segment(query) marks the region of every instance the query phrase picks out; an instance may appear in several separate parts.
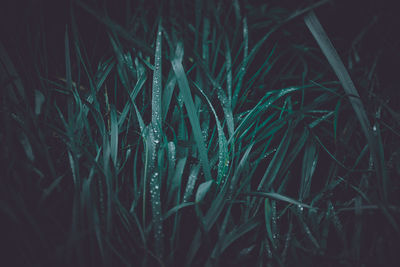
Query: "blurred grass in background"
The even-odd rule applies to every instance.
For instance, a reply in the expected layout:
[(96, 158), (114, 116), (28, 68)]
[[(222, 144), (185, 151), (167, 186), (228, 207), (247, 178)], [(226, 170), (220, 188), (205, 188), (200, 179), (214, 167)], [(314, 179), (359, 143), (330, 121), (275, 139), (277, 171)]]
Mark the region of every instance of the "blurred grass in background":
[[(1, 203), (3, 255), (7, 266), (306, 266), (318, 263), (327, 266), (393, 266), (398, 261), (400, 149), (395, 74), (399, 43), (391, 31), (391, 13), (370, 1), (363, 2), (364, 12), (356, 20), (355, 7), (340, 1), (272, 1), (262, 4), (255, 1), (125, 1), (111, 2), (77, 0), (60, 4), (48, 1), (12, 2), (4, 10), (12, 15), (2, 17), (1, 70)], [(328, 36), (320, 30), (318, 17)], [(19, 14), (23, 19), (19, 20), (11, 14)]]

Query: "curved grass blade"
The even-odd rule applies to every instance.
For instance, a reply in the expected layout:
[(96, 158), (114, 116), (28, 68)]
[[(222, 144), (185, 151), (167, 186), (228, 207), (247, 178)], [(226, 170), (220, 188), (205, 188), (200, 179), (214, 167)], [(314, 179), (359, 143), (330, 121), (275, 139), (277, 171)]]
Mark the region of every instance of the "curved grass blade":
[(179, 42), (176, 49), (174, 59), (171, 61), (173, 69), (175, 73), (180, 90), (183, 97), (186, 109), (187, 109), (189, 120), (191, 124), (193, 131), (194, 138), (196, 142), (199, 153), (200, 160), (202, 164), (205, 178), (208, 181), (212, 179), (209, 161), (208, 159), (207, 152), (202, 133), (199, 120), (190, 90), (189, 83), (185, 72), (182, 64), (183, 54), (183, 43)]
[(179, 211), (184, 208), (189, 207), (196, 205), (196, 203), (192, 202), (185, 202), (175, 206), (165, 213), (163, 217), (164, 220), (168, 219), (171, 216)]
[(350, 76), (336, 50), (332, 44), (314, 12), (310, 11), (304, 18), (305, 23), (320, 47), (338, 78), (342, 85), (356, 114), (368, 143), (374, 163), (376, 173), (380, 181), (377, 183), (379, 192), (385, 203), (387, 199), (387, 191), (382, 184), (387, 178), (386, 170), (385, 166), (382, 166), (382, 160), (383, 156), (380, 151), (377, 139), (375, 138), (366, 112), (357, 90)]
[(215, 118), (217, 127), (218, 135), (219, 149), (219, 153), (218, 174), (216, 182), (219, 184), (224, 182), (223, 180), (228, 170), (229, 164), (229, 156), (228, 152), (227, 141), (221, 125), (217, 115), (211, 103), (208, 98), (202, 90), (198, 87), (197, 88), (206, 100)]
[(257, 219), (254, 218), (237, 227), (233, 229), (233, 230), (223, 237), (223, 240), (219, 241), (221, 242), (221, 249), (218, 253), (223, 253), (232, 243), (247, 233), (251, 231), (257, 227), (261, 224), (261, 221)]
[(213, 182), (212, 180), (208, 181), (207, 181), (199, 185), (198, 189), (196, 193), (195, 202), (198, 203), (202, 202), (206, 195), (210, 190)]
[(251, 109), (249, 113), (243, 118), (238, 126), (235, 130), (234, 137), (230, 137), (227, 143), (231, 143), (234, 139), (234, 138), (238, 138), (240, 133), (244, 130), (249, 128), (249, 126), (259, 114), (266, 110), (276, 101), (280, 98), (289, 93), (294, 92), (300, 89), (301, 88), (293, 87), (289, 87), (291, 88), (282, 89), (277, 92), (279, 93), (273, 92), (268, 92), (256, 105), (253, 109)]
[(269, 192), (263, 192), (255, 191), (257, 192), (242, 193), (245, 195), (256, 196), (261, 197), (270, 198), (278, 200), (289, 203), (290, 204), (296, 205), (297, 207), (301, 207), (311, 209), (316, 209), (316, 208), (298, 201), (283, 195), (277, 193)]

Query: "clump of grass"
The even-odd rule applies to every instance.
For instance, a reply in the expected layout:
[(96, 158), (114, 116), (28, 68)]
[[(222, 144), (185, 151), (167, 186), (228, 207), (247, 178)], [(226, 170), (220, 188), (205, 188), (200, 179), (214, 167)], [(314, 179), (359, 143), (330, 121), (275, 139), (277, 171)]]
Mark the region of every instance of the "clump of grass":
[[(4, 47), (0, 46), (3, 89), (1, 143), (4, 149), (0, 157), (4, 167), (1, 210), (10, 229), (4, 237), (10, 244), (8, 254), (15, 265), (138, 266), (281, 266), (310, 265), (316, 262), (326, 265), (360, 266), (388, 263), (396, 258), (399, 213), (398, 184), (396, 177), (400, 174), (398, 150), (398, 113), (378, 97), (360, 98), (348, 73), (312, 10), (326, 3), (322, 1), (292, 10), (275, 4), (258, 6), (246, 1), (169, 1), (158, 5), (156, 1), (140, 2), (134, 9), (127, 2), (125, 22), (117, 18), (106, 5), (102, 8), (84, 1), (75, 1), (69, 10), (70, 22), (66, 28), (62, 51), (65, 74), (51, 73), (54, 62), (48, 60), (46, 50), (39, 50), (41, 62), (22, 81)], [(99, 27), (99, 54), (78, 26), (88, 20)], [(309, 42), (307, 27), (318, 42)], [(29, 80), (37, 82), (37, 87), (30, 86)], [(324, 53), (331, 66), (325, 62)]]

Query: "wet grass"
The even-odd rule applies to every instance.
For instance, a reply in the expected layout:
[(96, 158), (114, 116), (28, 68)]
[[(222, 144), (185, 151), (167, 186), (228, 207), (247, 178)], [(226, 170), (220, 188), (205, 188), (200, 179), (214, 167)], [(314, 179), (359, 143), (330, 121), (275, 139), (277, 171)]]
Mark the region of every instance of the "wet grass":
[[(0, 46), (2, 96), (1, 163), (2, 167), (1, 212), (6, 228), (2, 229), (6, 248), (3, 252), (11, 266), (308, 266), (317, 263), (326, 266), (365, 266), (390, 265), (398, 260), (396, 249), (399, 236), (399, 180), (400, 173), (399, 116), (395, 107), (380, 94), (379, 74), (374, 60), (354, 67), (358, 59), (346, 65), (318, 19), (319, 7), (326, 7), (328, 0), (292, 8), (280, 3), (256, 5), (250, 1), (141, 1), (118, 8), (75, 0), (67, 10), (68, 18), (61, 46), (48, 47), (45, 25), (39, 19), (27, 28), (31, 57), (24, 66), (18, 51)], [(354, 58), (363, 53), (360, 37), (348, 56)], [(62, 55), (62, 64), (51, 59), (55, 52)], [(90, 23), (96, 32), (87, 31), (84, 23)], [(361, 29), (364, 35), (370, 30), (370, 25)]]

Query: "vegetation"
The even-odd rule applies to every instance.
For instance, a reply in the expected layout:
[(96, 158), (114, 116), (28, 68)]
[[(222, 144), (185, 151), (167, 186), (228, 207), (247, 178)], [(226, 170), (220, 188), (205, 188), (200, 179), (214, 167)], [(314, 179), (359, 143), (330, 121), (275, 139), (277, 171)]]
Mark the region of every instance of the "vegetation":
[(383, 59), (389, 52), (396, 59), (399, 51), (388, 48), (385, 42), (375, 44), (373, 52), (367, 49), (367, 43), (381, 33), (383, 12), (361, 27), (348, 43), (339, 39), (337, 51), (318, 20), (319, 14), (337, 8), (341, 1), (306, 1), (302, 4), (285, 1), (269, 1), (263, 4), (249, 1), (130, 1), (110, 2), (75, 0), (63, 7), (66, 21), (51, 28), (44, 3), (29, 6), (33, 15), (25, 18), (27, 25), (19, 46), (13, 46), (12, 39), (1, 44), (1, 126), (0, 135), (2, 176), (1, 197), (2, 237), (5, 266), (310, 266), (316, 262), (325, 266), (390, 266), (398, 261), (400, 205), (399, 191), (400, 181), (400, 115), (395, 108), (394, 82), (388, 78)]

